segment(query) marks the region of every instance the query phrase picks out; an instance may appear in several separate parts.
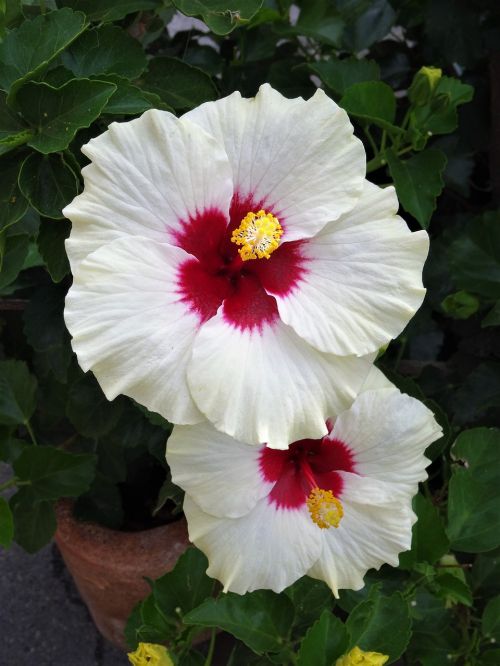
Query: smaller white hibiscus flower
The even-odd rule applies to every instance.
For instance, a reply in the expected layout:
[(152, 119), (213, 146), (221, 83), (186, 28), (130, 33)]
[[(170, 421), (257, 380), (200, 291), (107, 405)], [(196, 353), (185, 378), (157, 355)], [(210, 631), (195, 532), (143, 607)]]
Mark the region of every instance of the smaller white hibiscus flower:
[(349, 408), (327, 424), (329, 433), (321, 439), (306, 439), (295, 442), (286, 450), (252, 446), (239, 442), (216, 430), (208, 423), (191, 426), (176, 426), (167, 446), (167, 458), (174, 482), (186, 490), (184, 506), (191, 541), (205, 553), (209, 560), (208, 574), (222, 582), (225, 590), (241, 593), (263, 588), (279, 592), (306, 574), (325, 581), (337, 596), (339, 588), (361, 589), (366, 571), (386, 563), (397, 566), (398, 554), (411, 547), (411, 528), (416, 518), (410, 504), (419, 482), (426, 478), (425, 448), (442, 434), (433, 414), (421, 402), (400, 392), (374, 370), (364, 390)]

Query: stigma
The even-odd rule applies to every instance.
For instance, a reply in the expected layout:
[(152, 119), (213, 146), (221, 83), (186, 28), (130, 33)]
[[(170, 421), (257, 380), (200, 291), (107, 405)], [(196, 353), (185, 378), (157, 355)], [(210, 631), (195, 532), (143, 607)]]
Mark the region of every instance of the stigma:
[(243, 219), (238, 228), (232, 231), (231, 242), (241, 246), (238, 251), (243, 261), (264, 258), (269, 259), (271, 255), (279, 246), (283, 230), (277, 218), (264, 210), (260, 210), (256, 213), (250, 211)]
[(318, 487), (314, 487), (311, 491), (306, 503), (311, 517), (314, 523), (322, 529), (327, 529), (331, 527), (338, 527), (344, 514), (342, 503), (335, 497), (331, 491), (322, 489)]

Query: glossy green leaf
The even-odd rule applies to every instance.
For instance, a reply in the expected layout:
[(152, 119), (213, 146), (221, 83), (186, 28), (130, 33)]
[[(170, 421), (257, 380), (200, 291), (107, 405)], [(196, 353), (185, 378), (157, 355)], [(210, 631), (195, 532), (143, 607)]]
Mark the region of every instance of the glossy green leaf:
[(341, 16), (345, 20), (346, 26), (343, 36), (343, 44), (347, 50), (355, 53), (368, 48), (373, 44), (387, 35), (394, 24), (397, 15), (388, 0), (370, 0), (370, 2), (354, 2), (350, 0), (338, 0), (336, 6)]
[(61, 497), (76, 497), (88, 489), (94, 477), (95, 472), (96, 456), (89, 454), (73, 454), (51, 446), (30, 446), (25, 448), (13, 465), (14, 472), (21, 481), (29, 481), (31, 492), (37, 501), (57, 499)]
[(36, 398), (37, 382), (35, 378), (29, 371), (26, 364), (23, 361), (11, 360), (0, 361), (0, 423), (8, 425), (26, 424), (33, 414), (36, 404)]
[(170, 111), (174, 111), (171, 107), (161, 100), (159, 96), (153, 93), (144, 90), (132, 84), (126, 79), (117, 75), (100, 75), (98, 79), (107, 81), (115, 85), (116, 89), (103, 110), (103, 114), (120, 115), (134, 115), (142, 113), (148, 109), (155, 108)]
[(474, 93), (474, 87), (463, 83), (459, 80), (451, 77), (443, 76), (439, 81), (434, 91), (432, 98), (427, 105), (415, 109), (412, 113), (412, 123), (428, 132), (435, 134), (444, 134), (452, 132), (455, 130), (458, 124), (457, 107), (472, 100)]
[(495, 429), (477, 428), (461, 433), (452, 448), (452, 456), (457, 462), (453, 469), (449, 487), (448, 512), (448, 535), (454, 550), (476, 553), (491, 550), (500, 545), (500, 431)]
[(62, 55), (62, 63), (67, 69), (72, 71), (76, 77), (83, 78), (101, 74), (115, 74), (129, 79), (137, 78), (146, 68), (147, 62), (145, 53), (138, 41), (134, 39), (118, 26), (105, 25), (105, 26), (86, 31)]
[(20, 116), (9, 108), (6, 101), (7, 96), (5, 92), (0, 91), (0, 156), (27, 142), (32, 134), (32, 130), (26, 127)]
[(466, 581), (449, 572), (450, 570), (445, 568), (442, 573), (436, 577), (435, 582), (437, 588), (438, 596), (442, 597), (448, 604), (453, 603), (459, 603), (468, 607), (472, 606), (472, 594), (469, 586)]
[(319, 76), (323, 83), (329, 88), (338, 94), (343, 95), (349, 87), (355, 84), (370, 81), (377, 81), (380, 77), (380, 70), (378, 65), (375, 61), (366, 59), (359, 59), (353, 57), (345, 59), (331, 58), (331, 59), (308, 64), (310, 70)]
[(461, 234), (454, 239), (449, 247), (447, 254), (451, 275), (455, 284), (460, 288), (478, 294), (487, 298), (496, 299), (500, 298), (500, 216), (498, 212), (492, 211), (486, 213), (479, 217), (475, 216), (471, 218), (465, 226)]
[(9, 100), (13, 99), (18, 89), (27, 81), (41, 75), (49, 63), (55, 58), (85, 30), (85, 18), (82, 13), (74, 12), (70, 9), (65, 8), (43, 14), (30, 21), (25, 21), (17, 28), (8, 33), (0, 46), (0, 88), (9, 92)]
[(319, 619), (313, 624), (304, 637), (299, 647), (297, 662), (298, 666), (309, 666), (313, 664), (316, 666), (330, 666), (335, 663), (335, 660), (347, 652), (349, 644), (349, 636), (346, 628), (339, 618), (335, 616), (329, 611), (324, 611)]
[(253, 17), (263, 4), (263, 0), (173, 0), (175, 7), (184, 14), (190, 16), (196, 16), (202, 19), (214, 34), (223, 35), (227, 34), (236, 28), (246, 23)]
[(59, 282), (70, 272), (70, 268), (64, 245), (66, 238), (68, 238), (71, 230), (71, 223), (67, 220), (54, 221), (45, 219), (41, 221), (40, 231), (37, 238), (38, 248), (51, 277), (54, 282)]
[(415, 217), (423, 228), (427, 228), (436, 205), (437, 198), (441, 192), (444, 184), (442, 177), (446, 164), (446, 156), (439, 150), (430, 148), (425, 150), (406, 160), (401, 159), (391, 150), (386, 150), (386, 155), (390, 173), (395, 185), (399, 200), (406, 211)]
[(185, 616), (184, 623), (209, 627), (217, 627), (232, 634), (237, 638), (241, 640), (257, 654), (281, 650), (293, 620), (294, 611), (291, 601), (285, 595), (279, 595), (267, 590), (256, 591), (242, 596), (230, 593), (216, 599), (210, 598)]
[(12, 542), (14, 534), (14, 526), (12, 513), (8, 503), (5, 498), (0, 496), (0, 547), (9, 548)]
[(58, 219), (63, 219), (62, 209), (78, 194), (79, 182), (76, 175), (66, 162), (63, 156), (58, 154), (44, 155), (37, 153), (32, 153), (24, 160), (19, 176), (19, 188), (30, 204), (40, 215)]
[(323, 610), (331, 610), (335, 604), (335, 600), (329, 587), (322, 581), (316, 580), (305, 575), (297, 581), (291, 586), (286, 589), (285, 592), (293, 602), (295, 609), (294, 627), (298, 630), (305, 629), (312, 625), (320, 616)]
[(10, 505), (14, 517), (15, 531), (15, 540), (21, 547), (29, 553), (34, 553), (51, 541), (57, 526), (55, 513), (52, 501), (37, 501), (30, 488), (26, 487), (21, 489), (11, 498)]
[(340, 47), (341, 39), (345, 25), (345, 21), (339, 15), (332, 3), (328, 3), (321, 0), (308, 0), (307, 2), (301, 3), (301, 7), (297, 22), (293, 25), (277, 26), (277, 31), (279, 35), (288, 36), (303, 36), (308, 37), (320, 43), (336, 47)]
[(152, 594), (163, 615), (172, 618), (174, 622), (185, 615), (198, 606), (210, 595), (213, 589), (213, 581), (205, 574), (208, 564), (205, 555), (195, 548), (189, 548), (178, 560), (174, 569), (154, 582)]
[(159, 57), (151, 60), (147, 74), (143, 77), (144, 88), (156, 94), (167, 104), (178, 110), (190, 109), (204, 102), (216, 99), (217, 91), (210, 77), (200, 69), (187, 64), (175, 58), (167, 57)]
[(496, 641), (500, 641), (500, 595), (490, 599), (483, 612), (482, 619), (482, 632), (484, 636), (490, 639), (494, 639)]
[(160, 0), (58, 0), (58, 5), (72, 8), (73, 10), (83, 12), (91, 22), (110, 22), (120, 20), (129, 14), (144, 11), (151, 10), (161, 6)]
[(411, 550), (400, 554), (400, 566), (406, 569), (412, 568), (416, 563), (426, 562), (433, 565), (438, 559), (448, 551), (449, 543), (442, 520), (437, 509), (430, 500), (418, 493), (413, 500), (413, 509), (417, 516), (417, 522), (413, 525), (412, 532), (412, 545)]
[(84, 436), (97, 438), (109, 432), (117, 423), (123, 411), (123, 400), (118, 398), (111, 402), (107, 400), (95, 379), (90, 374), (86, 374), (70, 386), (66, 408), (66, 415), (78, 432)]
[(78, 130), (89, 126), (99, 115), (116, 89), (115, 85), (108, 82), (82, 79), (69, 81), (58, 89), (44, 83), (28, 82), (19, 92), (17, 98), (20, 111), (36, 132), (35, 136), (28, 142), (30, 146), (45, 154), (65, 150)]
[(18, 178), (23, 159), (23, 155), (18, 153), (0, 157), (0, 232), (4, 230), (22, 218), (28, 207), (28, 201), (23, 197), (18, 185)]
[(365, 82), (355, 83), (348, 87), (342, 97), (339, 103), (349, 114), (361, 119), (367, 123), (372, 123), (390, 131), (394, 129), (394, 123), (396, 108), (396, 102), (394, 93), (388, 85), (380, 81), (363, 81)]
[[(364, 650), (379, 652), (390, 656), (388, 663), (391, 663), (400, 657), (408, 644), (411, 634), (411, 621), (408, 603), (398, 591), (389, 597), (378, 594), (371, 598), (358, 604), (349, 615), (346, 625), (351, 637), (351, 647), (358, 646)], [(386, 630), (390, 625), (391, 631)]]

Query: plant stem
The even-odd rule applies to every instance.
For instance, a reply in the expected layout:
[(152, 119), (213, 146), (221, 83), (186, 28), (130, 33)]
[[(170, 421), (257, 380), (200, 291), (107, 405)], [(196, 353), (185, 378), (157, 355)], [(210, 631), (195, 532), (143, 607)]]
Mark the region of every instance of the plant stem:
[(212, 628), (212, 629), (209, 647), (206, 659), (204, 663), (204, 666), (211, 666), (215, 648), (216, 636), (216, 627)]
[(369, 142), (375, 157), (375, 158), (379, 155), (379, 151), (371, 133), (367, 126), (363, 128), (363, 129), (366, 136)]
[(29, 420), (27, 420), (24, 424), (32, 441), (33, 445), (37, 446), (38, 444), (35, 435), (33, 431)]
[(12, 477), (12, 478), (5, 482), (1, 484), (0, 485), (0, 492), (16, 485), (17, 485), (17, 477)]
[(366, 170), (368, 174), (369, 173), (376, 170), (380, 168), (386, 164), (386, 160), (384, 154), (380, 153), (376, 157), (371, 160), (367, 162), (367, 166)]

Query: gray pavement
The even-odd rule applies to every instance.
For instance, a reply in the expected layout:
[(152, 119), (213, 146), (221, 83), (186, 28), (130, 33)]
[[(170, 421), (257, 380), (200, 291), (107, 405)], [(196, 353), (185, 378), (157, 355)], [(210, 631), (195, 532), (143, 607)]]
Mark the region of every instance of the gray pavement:
[[(54, 544), (50, 544), (35, 555), (29, 555), (15, 545), (7, 551), (0, 547), (0, 666), (125, 666), (129, 663), (127, 657), (104, 640), (97, 631)], [(0, 463), (0, 483), (11, 477), (6, 467)]]

